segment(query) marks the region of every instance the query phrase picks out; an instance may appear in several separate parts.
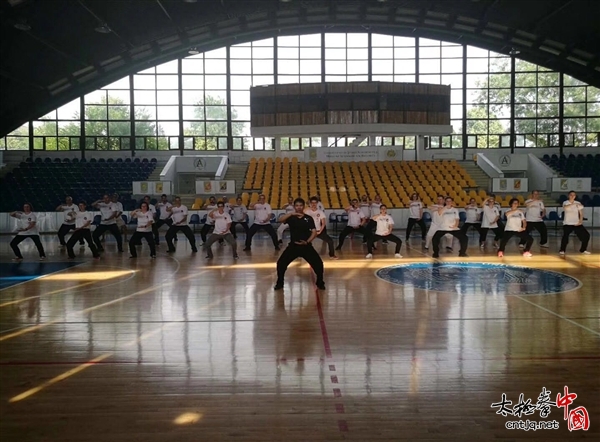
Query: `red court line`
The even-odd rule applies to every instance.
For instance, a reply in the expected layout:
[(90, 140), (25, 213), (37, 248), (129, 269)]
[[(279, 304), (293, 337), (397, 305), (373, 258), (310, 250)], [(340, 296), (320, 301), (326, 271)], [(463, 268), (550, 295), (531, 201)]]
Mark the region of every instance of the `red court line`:
[(326, 326), (323, 313), (319, 295), (318, 290), (315, 290), (317, 310), (319, 318), (320, 323), (320, 327), (325, 351), (327, 358), (332, 358), (332, 354)]

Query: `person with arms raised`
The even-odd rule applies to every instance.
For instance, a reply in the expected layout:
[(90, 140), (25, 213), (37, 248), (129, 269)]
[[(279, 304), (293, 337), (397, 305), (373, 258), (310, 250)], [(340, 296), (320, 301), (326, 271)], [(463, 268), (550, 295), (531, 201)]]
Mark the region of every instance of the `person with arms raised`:
[(23, 260), (23, 257), (18, 246), (21, 242), (29, 238), (33, 241), (38, 251), (40, 261), (45, 260), (46, 258), (45, 252), (39, 236), (39, 230), (37, 224), (37, 217), (33, 210), (33, 206), (29, 203), (24, 203), (23, 207), (23, 211), (16, 211), (9, 214), (12, 217), (18, 220), (17, 234), (10, 243), (10, 246), (16, 257), (12, 260), (19, 262)]

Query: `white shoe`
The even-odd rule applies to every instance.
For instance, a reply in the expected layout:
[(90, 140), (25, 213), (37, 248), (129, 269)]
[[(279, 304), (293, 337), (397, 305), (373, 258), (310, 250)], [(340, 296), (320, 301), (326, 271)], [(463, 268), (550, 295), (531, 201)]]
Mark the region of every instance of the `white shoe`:
[(397, 252), (394, 256), (399, 259), (403, 258), (404, 257), (400, 254), (398, 253)]
[(588, 251), (584, 251), (582, 252), (581, 253), (581, 254), (586, 255), (590, 255), (592, 254)]
[(374, 256), (370, 253), (368, 254), (367, 254), (365, 258), (368, 259), (372, 259), (373, 257)]
[(565, 252), (564, 251), (560, 251), (559, 254), (560, 256), (564, 256), (565, 254)]
[(540, 244), (540, 247), (544, 248), (548, 248), (549, 247), (547, 243), (545, 244)]

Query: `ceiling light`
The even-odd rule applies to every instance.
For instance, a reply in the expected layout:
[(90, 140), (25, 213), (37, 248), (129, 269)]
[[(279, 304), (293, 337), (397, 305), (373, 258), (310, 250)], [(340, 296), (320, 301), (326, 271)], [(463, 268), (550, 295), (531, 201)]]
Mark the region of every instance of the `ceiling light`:
[(521, 54), (520, 53), (520, 51), (514, 48), (514, 47), (509, 51), (509, 55), (513, 56)]
[(191, 55), (196, 55), (200, 53), (197, 48), (193, 47), (188, 50), (188, 53)]
[(112, 32), (111, 28), (109, 27), (107, 23), (100, 23), (95, 29), (96, 32), (100, 33), (107, 34)]

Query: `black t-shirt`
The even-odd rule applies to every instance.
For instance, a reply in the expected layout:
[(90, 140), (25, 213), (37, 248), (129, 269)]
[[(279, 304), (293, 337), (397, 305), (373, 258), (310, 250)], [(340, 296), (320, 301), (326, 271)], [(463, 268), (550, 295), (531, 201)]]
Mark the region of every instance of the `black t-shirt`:
[(287, 221), (290, 231), (291, 240), (290, 244), (293, 244), (297, 241), (306, 241), (311, 237), (312, 231), (316, 229), (313, 219), (309, 215), (304, 215), (300, 218), (294, 215), (292, 215)]

